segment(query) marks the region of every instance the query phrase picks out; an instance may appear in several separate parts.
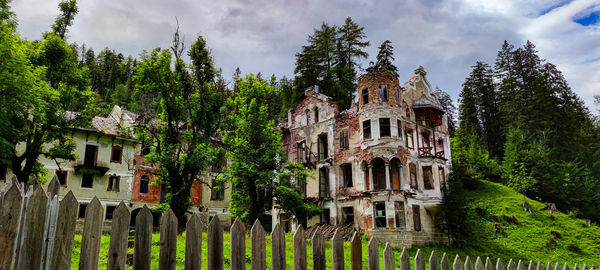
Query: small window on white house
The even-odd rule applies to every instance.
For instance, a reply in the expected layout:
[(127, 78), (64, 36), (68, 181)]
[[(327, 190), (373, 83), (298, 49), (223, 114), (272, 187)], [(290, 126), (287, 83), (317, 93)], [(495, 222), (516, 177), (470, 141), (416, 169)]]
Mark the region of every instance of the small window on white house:
[(67, 184), (67, 171), (59, 170), (57, 170), (56, 173), (57, 178), (60, 185), (62, 186), (66, 186)]
[(150, 181), (148, 176), (146, 175), (142, 175), (140, 179), (140, 183), (139, 192), (141, 194), (145, 194), (149, 193), (149, 183)]
[(85, 173), (82, 175), (82, 179), (81, 186), (83, 188), (92, 188), (93, 186), (94, 175), (93, 174)]
[(395, 201), (397, 202), (394, 202), (395, 212), (395, 219), (396, 227), (399, 228), (403, 228), (406, 226), (404, 212), (404, 203), (399, 201)]
[(343, 225), (349, 224), (353, 224), (354, 222), (354, 208), (352, 207), (343, 207), (342, 210), (342, 221)]
[(120, 177), (115, 175), (111, 175), (113, 176), (109, 176), (109, 181), (107, 191), (114, 191), (118, 192), (119, 191), (119, 187)]

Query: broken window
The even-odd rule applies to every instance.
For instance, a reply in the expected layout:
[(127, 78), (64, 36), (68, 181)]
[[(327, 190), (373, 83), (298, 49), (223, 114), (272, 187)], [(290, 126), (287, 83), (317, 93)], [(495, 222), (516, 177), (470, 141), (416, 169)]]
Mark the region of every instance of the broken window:
[(86, 208), (87, 208), (87, 204), (83, 204), (83, 203), (79, 205), (78, 216), (78, 218), (82, 218), (81, 219), (85, 218)]
[(296, 149), (297, 153), (296, 162), (299, 163), (303, 163), (304, 161), (304, 148), (305, 144), (303, 140), (302, 142), (298, 142), (296, 145)]
[(386, 178), (385, 169), (386, 169), (384, 160), (380, 159), (381, 158), (377, 158), (373, 160), (372, 164), (373, 164), (372, 168), (373, 180), (373, 189), (375, 190), (382, 189), (386, 189)]
[(430, 148), (431, 146), (429, 134), (428, 132), (422, 132), (422, 133), (423, 147)]
[(328, 196), (328, 169), (325, 167), (321, 167), (319, 170), (319, 198), (327, 198)]
[(364, 105), (369, 103), (369, 95), (367, 87), (366, 89), (365, 87), (362, 91), (363, 106)]
[(326, 224), (330, 224), (330, 209), (326, 208), (324, 208), (322, 213), (320, 217), (320, 222)]
[(348, 129), (345, 129), (340, 132), (340, 149), (347, 149), (349, 148), (349, 144)]
[[(56, 173), (57, 178), (60, 185), (62, 186), (66, 186), (67, 182), (67, 171), (61, 170), (57, 170)], [(0, 173), (0, 178), (1, 176), (1, 171)]]
[(380, 137), (389, 137), (391, 136), (390, 119), (388, 118), (381, 118), (379, 119)]
[(319, 108), (317, 107), (315, 107), (314, 111), (315, 119), (315, 123), (318, 123), (319, 121)]
[(106, 210), (106, 214), (105, 216), (107, 220), (112, 220), (114, 211), (116, 208), (116, 206), (107, 206)]
[(423, 167), (422, 168), (423, 172), (423, 176), (424, 188), (428, 190), (433, 189), (434, 187), (433, 182), (432, 167), (430, 166), (425, 166)]
[(111, 175), (113, 176), (109, 176), (109, 179), (107, 191), (119, 191), (119, 187), (120, 177), (115, 175)]
[(421, 223), (420, 210), (420, 206), (418, 205), (412, 205), (413, 214), (413, 218), (414, 230), (417, 231), (421, 231)]
[(379, 85), (379, 89), (378, 87), (379, 93), (379, 101), (382, 102), (388, 102), (388, 92), (387, 85)]
[(349, 224), (353, 224), (354, 222), (354, 208), (352, 207), (342, 207), (342, 224), (344, 225)]
[(83, 188), (92, 188), (93, 186), (93, 181), (94, 175), (92, 174), (85, 173), (82, 175), (82, 179), (81, 186)]
[(211, 192), (211, 200), (217, 200), (219, 201), (224, 200), (224, 188), (223, 184), (217, 181), (215, 180), (217, 179), (212, 179), (211, 187), (212, 185)]
[(94, 166), (96, 165), (96, 161), (97, 155), (98, 146), (94, 145), (86, 145), (84, 159), (84, 165), (89, 166)]
[(401, 89), (400, 89), (396, 87), (396, 104), (399, 106), (401, 106)]
[(397, 133), (398, 139), (401, 139), (402, 137), (402, 124), (401, 120), (397, 120)]
[(123, 148), (120, 146), (114, 146), (112, 147), (111, 156), (111, 162), (116, 163), (121, 163), (122, 159), (122, 152)]
[(413, 149), (414, 147), (413, 134), (412, 130), (407, 130), (405, 131), (406, 143), (406, 147), (410, 149)]
[(403, 228), (406, 226), (404, 212), (404, 203), (400, 201), (396, 201), (395, 203), (394, 201), (395, 215), (395, 222), (396, 228)]
[(327, 158), (328, 156), (327, 134), (322, 134), (318, 136), (318, 154), (319, 160), (322, 160)]
[(416, 189), (418, 189), (418, 185), (416, 172), (416, 168), (415, 164), (410, 163), (412, 164), (409, 165), (410, 175), (410, 184), (411, 188)]
[(383, 202), (379, 202), (381, 203), (375, 203), (375, 208), (374, 206), (375, 212), (375, 227), (379, 228), (383, 228), (387, 227), (385, 203)]
[(149, 184), (150, 180), (148, 176), (146, 175), (142, 175), (140, 179), (139, 193), (142, 194), (147, 194), (149, 191)]
[(340, 165), (340, 167), (342, 174), (342, 187), (353, 187), (352, 172), (352, 165), (349, 163), (344, 164)]
[(371, 122), (370, 120), (366, 120), (364, 121), (363, 122), (363, 138), (366, 139), (371, 139)]
[(150, 145), (149, 145), (145, 142), (142, 143), (141, 155), (144, 156), (150, 154)]

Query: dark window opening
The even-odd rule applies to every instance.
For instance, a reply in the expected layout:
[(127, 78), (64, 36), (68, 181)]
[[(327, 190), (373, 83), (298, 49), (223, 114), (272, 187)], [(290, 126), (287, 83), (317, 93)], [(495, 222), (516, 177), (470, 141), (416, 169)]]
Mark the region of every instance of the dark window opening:
[(91, 174), (84, 173), (82, 176), (82, 180), (81, 187), (84, 188), (92, 188), (93, 186), (93, 182), (94, 176), (95, 175)]
[(342, 187), (353, 187), (352, 170), (352, 165), (349, 163), (344, 164), (340, 165), (340, 168), (342, 172)]
[(314, 110), (315, 118), (315, 123), (318, 123), (319, 121), (319, 110), (316, 106)]
[(369, 96), (368, 89), (366, 88), (362, 90), (362, 94), (363, 104), (364, 105), (369, 103)]
[(401, 190), (401, 165), (402, 167), (400, 160), (396, 158), (394, 158), (390, 163), (390, 173), (392, 188), (394, 190)]
[(370, 120), (366, 120), (364, 121), (363, 122), (363, 138), (366, 139), (371, 139), (371, 122)]
[(330, 224), (330, 209), (323, 209), (323, 211), (320, 217), (320, 222), (326, 224)]
[(348, 130), (342, 130), (340, 133), (340, 149), (348, 149), (349, 147), (349, 143)]
[(296, 149), (297, 153), (296, 162), (299, 163), (303, 163), (304, 161), (304, 141), (300, 142), (299, 141), (296, 145)]
[(122, 159), (122, 147), (118, 146), (114, 146), (112, 147), (111, 156), (111, 162), (117, 163), (121, 163)]
[(149, 183), (150, 181), (148, 176), (146, 175), (142, 175), (140, 179), (140, 182), (139, 193), (144, 194), (150, 193), (149, 192)]
[(211, 200), (224, 200), (224, 187), (222, 183), (218, 183), (215, 178), (214, 180), (213, 178), (212, 183), (211, 196)]
[(386, 182), (385, 163), (382, 159), (378, 158), (374, 160), (373, 159), (372, 165), (373, 183), (373, 189), (376, 190), (386, 189)]
[(429, 134), (428, 132), (424, 132), (420, 135), (422, 135), (423, 141), (423, 147), (431, 147), (430, 139)]
[(319, 169), (319, 198), (327, 198), (328, 196), (328, 177), (329, 179), (328, 173), (328, 169), (325, 167), (323, 167)]
[(416, 172), (416, 168), (415, 164), (411, 164), (409, 165), (410, 175), (410, 184), (411, 188), (416, 189), (418, 189), (418, 185)]
[(326, 159), (328, 157), (327, 136), (326, 134), (322, 134), (318, 136), (318, 156), (320, 160)]
[(56, 173), (57, 178), (60, 185), (62, 186), (66, 186), (67, 184), (67, 171), (57, 170)]
[(350, 224), (354, 224), (354, 208), (352, 207), (343, 207), (342, 210), (342, 221), (343, 225)]
[(440, 178), (440, 186), (446, 184), (446, 176), (445, 171), (443, 167), (438, 167), (438, 169), (440, 177), (439, 180)]
[(420, 210), (420, 206), (418, 205), (412, 205), (413, 215), (414, 230), (417, 231), (421, 231), (421, 223)]
[(4, 181), (5, 182), (6, 182), (7, 168), (7, 166), (5, 165), (0, 165), (0, 180)]
[(97, 155), (98, 146), (94, 145), (86, 145), (85, 153), (84, 158), (84, 165), (89, 166), (94, 166), (96, 165), (96, 161)]
[(116, 208), (116, 206), (107, 206), (106, 211), (106, 219), (108, 220), (112, 220), (113, 216), (113, 213)]
[(423, 176), (424, 188), (428, 190), (433, 189), (434, 187), (433, 182), (432, 167), (430, 166), (425, 166), (423, 167), (422, 168), (423, 172)]
[(87, 204), (81, 204), (79, 205), (78, 218), (82, 219), (85, 218), (86, 208), (87, 208)]
[(396, 104), (399, 106), (401, 106), (401, 89), (397, 88), (396, 89)]
[(385, 203), (381, 202), (383, 203), (375, 203), (375, 227), (379, 228), (383, 228), (387, 227), (387, 224), (386, 219), (387, 221), (386, 214)]
[(399, 120), (397, 120), (397, 135), (398, 139), (401, 139), (402, 137), (402, 122)]
[(143, 143), (142, 146), (141, 155), (144, 156), (150, 154), (150, 146), (145, 143)]
[(119, 191), (119, 187), (120, 177), (115, 175), (111, 175), (113, 176), (109, 176), (109, 181), (107, 191), (114, 191), (118, 192)]
[(399, 228), (404, 228), (406, 223), (405, 222), (404, 210), (404, 206), (403, 202), (394, 202), (395, 212), (395, 219), (396, 227)]
[(388, 118), (381, 118), (379, 119), (380, 131), (380, 137), (389, 137), (391, 136), (390, 119)]
[(388, 102), (388, 92), (387, 85), (379, 85), (379, 89), (378, 87), (379, 93), (379, 98), (380, 102)]

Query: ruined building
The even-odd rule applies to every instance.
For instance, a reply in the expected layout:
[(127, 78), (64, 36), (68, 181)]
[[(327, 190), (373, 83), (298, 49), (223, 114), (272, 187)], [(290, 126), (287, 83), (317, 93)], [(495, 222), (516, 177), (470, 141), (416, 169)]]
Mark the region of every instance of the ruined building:
[[(450, 158), (449, 136), (444, 111), (432, 92), (423, 67), (419, 67), (412, 78), (402, 86), (394, 75), (386, 72), (371, 72), (358, 77), (358, 103), (354, 103), (351, 109), (340, 112), (333, 99), (312, 89), (307, 90), (305, 99), (294, 109), (288, 113), (288, 122), (284, 130), (284, 143), (289, 159), (301, 163), (313, 172), (304, 189), (306, 198), (315, 201), (324, 210), (322, 215), (306, 221), (308, 226), (318, 223), (328, 223), (334, 225), (354, 224), (355, 228), (398, 246), (409, 246), (413, 244), (445, 243), (446, 237), (435, 230), (442, 195), (440, 187), (445, 181), (450, 168)], [(292, 217), (275, 207), (273, 211), (274, 222), (280, 222), (286, 227), (295, 227)]]

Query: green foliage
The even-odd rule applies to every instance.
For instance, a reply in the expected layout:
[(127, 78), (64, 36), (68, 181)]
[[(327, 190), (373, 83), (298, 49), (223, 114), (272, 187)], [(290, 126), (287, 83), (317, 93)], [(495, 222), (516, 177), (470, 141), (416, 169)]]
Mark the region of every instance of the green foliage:
[(390, 73), (396, 77), (398, 77), (397, 68), (392, 62), (394, 60), (393, 53), (393, 47), (390, 40), (385, 40), (379, 47), (379, 51), (375, 63), (368, 68), (367, 69), (368, 72), (381, 71)]
[(77, 1), (75, 0), (65, 0), (59, 3), (59, 7), (61, 14), (55, 19), (55, 23), (52, 27), (53, 32), (58, 36), (64, 40), (68, 27), (71, 26), (75, 16), (78, 12)]
[(459, 247), (464, 247), (471, 238), (473, 228), (470, 217), (470, 211), (465, 200), (464, 182), (470, 180), (471, 176), (467, 173), (466, 168), (455, 162), (453, 166), (453, 169), (449, 176), (447, 183), (441, 186), (442, 193), (441, 212), (443, 223), (440, 229), (448, 234), (448, 239), (452, 246)]

